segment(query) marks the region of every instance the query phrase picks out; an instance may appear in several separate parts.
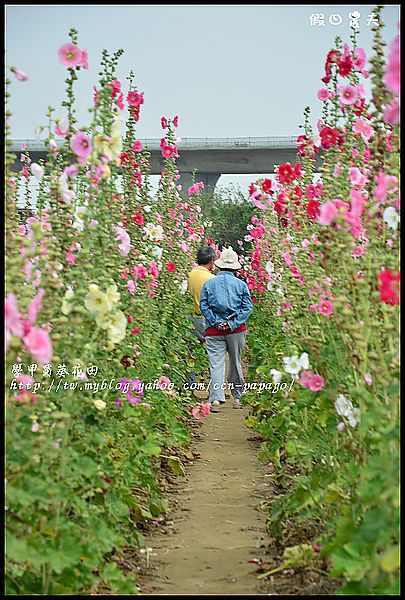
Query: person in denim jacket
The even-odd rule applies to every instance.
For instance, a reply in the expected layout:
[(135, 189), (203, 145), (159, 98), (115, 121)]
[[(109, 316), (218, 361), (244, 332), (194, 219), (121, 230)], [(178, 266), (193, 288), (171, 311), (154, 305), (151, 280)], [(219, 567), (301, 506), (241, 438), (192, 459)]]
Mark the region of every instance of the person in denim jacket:
[(219, 405), (224, 402), (226, 352), (229, 356), (228, 381), (234, 400), (234, 408), (241, 408), (240, 399), (242, 395), (244, 384), (241, 362), (241, 358), (246, 339), (246, 322), (252, 311), (253, 306), (249, 290), (245, 282), (235, 276), (237, 270), (242, 268), (236, 252), (230, 247), (223, 250), (220, 257), (213, 263), (221, 270), (215, 277), (205, 282), (202, 288), (200, 298), (200, 309), (205, 319), (206, 327), (205, 335), (207, 352), (209, 357), (211, 378), (209, 400), (212, 412), (219, 412)]

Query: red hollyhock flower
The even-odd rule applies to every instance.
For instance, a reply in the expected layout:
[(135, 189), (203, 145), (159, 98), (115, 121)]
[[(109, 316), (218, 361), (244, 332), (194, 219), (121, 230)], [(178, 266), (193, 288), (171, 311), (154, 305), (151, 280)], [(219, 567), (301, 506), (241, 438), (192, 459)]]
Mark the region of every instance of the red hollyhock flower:
[(381, 301), (394, 306), (400, 303), (400, 299), (399, 289), (400, 283), (400, 270), (395, 276), (390, 269), (384, 269), (378, 276), (380, 283), (379, 288)]
[(336, 144), (339, 140), (340, 135), (337, 129), (332, 128), (328, 126), (324, 126), (320, 131), (321, 142), (322, 148), (327, 149)]
[(286, 163), (279, 166), (278, 171), (278, 179), (280, 183), (289, 184), (293, 181), (295, 177), (293, 168), (292, 168), (290, 163)]
[(300, 200), (303, 197), (303, 193), (300, 187), (299, 186), (295, 186), (294, 189), (295, 194)]
[(356, 116), (360, 116), (362, 114), (365, 107), (365, 99), (363, 98), (359, 98), (353, 106), (352, 108), (353, 112)]
[(256, 189), (253, 182), (252, 182), (249, 187), (249, 196), (251, 196), (256, 190)]
[(313, 199), (308, 202), (307, 209), (306, 208), (308, 216), (313, 220), (316, 220), (320, 212), (320, 204), (318, 200)]
[(144, 222), (143, 220), (143, 216), (140, 214), (136, 214), (133, 218), (133, 220), (138, 226), (142, 226)]
[(262, 189), (264, 193), (273, 193), (271, 190), (272, 185), (272, 181), (270, 179), (266, 178), (261, 184)]
[(346, 55), (346, 56), (341, 58), (338, 62), (338, 68), (339, 74), (343, 77), (345, 77), (349, 75), (352, 69), (353, 65), (352, 61), (350, 57), (351, 56)]
[(302, 168), (300, 163), (296, 163), (293, 170), (294, 171), (294, 175), (297, 179), (301, 177), (302, 175)]
[(166, 269), (170, 272), (174, 272), (176, 268), (175, 264), (173, 263), (169, 263), (166, 265)]

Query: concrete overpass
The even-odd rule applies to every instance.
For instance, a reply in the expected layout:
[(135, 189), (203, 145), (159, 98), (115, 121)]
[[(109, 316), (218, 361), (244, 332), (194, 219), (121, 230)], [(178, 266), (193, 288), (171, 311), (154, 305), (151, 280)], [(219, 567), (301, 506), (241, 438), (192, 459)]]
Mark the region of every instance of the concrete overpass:
[[(179, 147), (179, 156), (176, 161), (181, 177), (180, 182), (185, 190), (191, 183), (192, 172), (196, 170), (196, 180), (204, 182), (205, 187), (214, 188), (220, 176), (224, 174), (269, 174), (274, 173), (274, 166), (287, 162), (294, 163), (296, 159), (297, 149), (296, 141), (298, 136), (292, 137), (255, 137), (233, 138), (182, 138)], [(21, 144), (25, 143), (33, 161), (37, 163), (39, 159), (46, 159), (47, 153), (44, 142), (31, 139), (19, 139), (12, 142), (11, 151), (17, 155), (17, 159), (14, 165), (14, 170), (18, 170), (22, 167), (18, 159), (21, 151)], [(151, 152), (151, 174), (156, 175), (160, 174), (162, 169), (164, 160), (160, 150), (160, 139), (151, 138), (141, 140), (143, 144)]]

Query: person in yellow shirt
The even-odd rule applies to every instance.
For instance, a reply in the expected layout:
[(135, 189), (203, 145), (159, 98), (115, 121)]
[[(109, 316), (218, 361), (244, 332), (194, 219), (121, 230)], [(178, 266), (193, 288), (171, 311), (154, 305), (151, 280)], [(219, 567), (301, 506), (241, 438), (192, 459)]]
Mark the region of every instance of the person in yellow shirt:
[(194, 305), (194, 313), (190, 315), (190, 320), (194, 323), (194, 328), (193, 332), (201, 343), (205, 343), (205, 320), (201, 312), (199, 304), (201, 290), (205, 282), (215, 276), (212, 272), (214, 268), (215, 250), (210, 246), (204, 246), (197, 252), (197, 266), (188, 275), (188, 289), (193, 299)]

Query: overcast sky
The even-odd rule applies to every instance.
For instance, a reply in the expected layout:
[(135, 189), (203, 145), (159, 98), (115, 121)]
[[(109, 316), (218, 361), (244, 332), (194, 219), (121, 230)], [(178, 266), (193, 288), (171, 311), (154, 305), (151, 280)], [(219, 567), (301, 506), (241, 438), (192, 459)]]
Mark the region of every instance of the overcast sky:
[[(90, 117), (86, 109), (92, 105), (92, 86), (97, 83), (101, 52), (105, 47), (110, 53), (122, 47), (125, 52), (119, 63), (117, 78), (126, 84), (126, 74), (133, 69), (138, 89), (144, 92), (145, 99), (138, 128), (138, 137), (161, 137), (160, 117), (180, 115), (178, 134), (182, 137), (234, 137), (294, 135), (298, 133), (304, 107), (309, 104), (314, 110), (314, 123), (319, 116), (321, 103), (316, 97), (317, 90), (321, 87), (325, 57), (337, 35), (350, 42), (349, 12), (356, 10), (360, 12), (359, 44), (365, 48), (368, 57), (371, 53), (372, 33), (367, 21), (374, 5), (120, 5), (111, 5), (6, 5), (6, 65), (19, 67), (29, 75), (27, 83), (14, 80), (11, 90), (12, 138), (33, 138), (36, 126), (46, 123), (45, 113), (49, 104), (58, 109), (57, 114), (64, 114), (60, 105), (64, 95), (65, 68), (58, 62), (57, 51), (60, 46), (68, 41), (68, 31), (72, 26), (79, 30), (79, 47), (87, 49), (89, 56), (89, 70), (80, 72), (77, 90), (79, 124), (87, 124)], [(400, 5), (386, 5), (383, 11), (384, 38), (390, 41), (396, 36)], [(314, 13), (324, 13), (325, 26), (310, 26), (309, 16)], [(332, 14), (342, 15), (343, 23), (335, 26), (329, 20)], [(221, 184), (245, 179), (228, 176), (220, 179)]]

